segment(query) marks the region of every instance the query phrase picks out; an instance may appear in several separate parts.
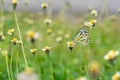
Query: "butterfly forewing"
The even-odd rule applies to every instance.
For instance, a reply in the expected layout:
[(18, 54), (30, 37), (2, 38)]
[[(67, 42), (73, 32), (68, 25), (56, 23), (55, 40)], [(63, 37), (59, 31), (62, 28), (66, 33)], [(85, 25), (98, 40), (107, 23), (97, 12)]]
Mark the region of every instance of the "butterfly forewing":
[(88, 45), (91, 41), (88, 29), (86, 26), (83, 26), (83, 27), (79, 29), (79, 30), (76, 34), (73, 40), (76, 44)]

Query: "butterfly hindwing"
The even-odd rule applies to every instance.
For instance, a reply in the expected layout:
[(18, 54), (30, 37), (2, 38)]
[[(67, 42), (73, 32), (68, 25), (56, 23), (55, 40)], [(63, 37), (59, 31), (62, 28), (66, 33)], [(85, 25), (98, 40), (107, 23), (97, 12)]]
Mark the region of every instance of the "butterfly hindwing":
[(79, 30), (76, 34), (73, 40), (76, 44), (88, 45), (91, 41), (88, 28), (85, 26), (83, 26), (83, 27), (79, 29)]

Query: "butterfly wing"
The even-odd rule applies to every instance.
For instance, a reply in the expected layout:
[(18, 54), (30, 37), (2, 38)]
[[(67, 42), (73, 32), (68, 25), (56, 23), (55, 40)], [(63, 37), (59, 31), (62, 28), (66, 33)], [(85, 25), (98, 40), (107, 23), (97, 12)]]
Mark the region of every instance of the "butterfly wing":
[(76, 44), (82, 44), (83, 46), (88, 45), (91, 41), (91, 40), (88, 29), (86, 26), (83, 26), (83, 27), (79, 29), (79, 30), (76, 34), (73, 40)]

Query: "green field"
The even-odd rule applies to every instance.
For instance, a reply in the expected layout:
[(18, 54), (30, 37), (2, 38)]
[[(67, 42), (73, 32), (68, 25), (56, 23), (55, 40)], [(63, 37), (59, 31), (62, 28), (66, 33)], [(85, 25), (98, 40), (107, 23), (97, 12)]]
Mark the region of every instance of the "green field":
[[(73, 48), (72, 53), (70, 50), (67, 44), (67, 42), (72, 41), (75, 36), (76, 32), (81, 28), (84, 23), (84, 22), (89, 21), (92, 19), (90, 13), (90, 12), (83, 14), (79, 15), (73, 14), (72, 15), (64, 12), (55, 16), (47, 16), (43, 14), (41, 13), (43, 12), (34, 13), (24, 12), (26, 11), (20, 12), (16, 12), (14, 15), (14, 11), (10, 12), (4, 12), (4, 20), (3, 18), (2, 20), (3, 16), (1, 16), (0, 25), (0, 32), (4, 34), (5, 38), (4, 40), (1, 40), (1, 34), (0, 37), (0, 80), (19, 80), (17, 78), (22, 71), (26, 74), (26, 69), (28, 70), (29, 76), (32, 76), (32, 74), (36, 74), (39, 79), (37, 80), (84, 80), (82, 79), (77, 79), (79, 78), (83, 76), (84, 76), (89, 80), (112, 80), (112, 79), (112, 77), (115, 73), (120, 71), (120, 58), (119, 56), (109, 61), (104, 59), (104, 56), (111, 50), (119, 51), (120, 47), (120, 21), (119, 16), (116, 11), (116, 15), (104, 15), (100, 14), (99, 13), (97, 17), (94, 18), (98, 21), (97, 22), (94, 27), (89, 29), (89, 34), (91, 38), (91, 43), (86, 46), (84, 46), (80, 44), (76, 44)], [(19, 32), (16, 23), (15, 18), (15, 14), (17, 15), (18, 25), (20, 29), (22, 39), (23, 43), (23, 46), (20, 44), (15, 44), (15, 45), (10, 41), (14, 38), (18, 38), (16, 39), (20, 40)], [(28, 31), (32, 31), (40, 35), (32, 42), (28, 39), (29, 37)], [(41, 50), (46, 46), (50, 46), (51, 48), (48, 56), (44, 51)], [(44, 23), (44, 19), (48, 18), (52, 20), (52, 21), (49, 25)], [(15, 30), (13, 35), (11, 36), (7, 34), (9, 29), (13, 29)], [(37, 49), (36, 53), (33, 54), (29, 51), (32, 49)], [(5, 49), (6, 50), (8, 51), (8, 54), (3, 55)], [(24, 49), (25, 53), (25, 57), (24, 55), (23, 57), (23, 51), (22, 46)], [(117, 79), (113, 79), (114, 80), (120, 80), (120, 78), (115, 78)], [(27, 64), (26, 66), (25, 59), (26, 56)], [(10, 76), (10, 79), (9, 79), (8, 72)], [(5, 64), (8, 63), (8, 66)], [(90, 70), (93, 69), (93, 71)]]

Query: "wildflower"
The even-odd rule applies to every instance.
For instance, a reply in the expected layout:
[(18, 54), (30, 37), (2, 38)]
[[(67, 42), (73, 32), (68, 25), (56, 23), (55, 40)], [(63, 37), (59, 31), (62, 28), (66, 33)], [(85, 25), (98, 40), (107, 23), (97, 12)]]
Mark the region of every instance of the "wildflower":
[(90, 74), (94, 77), (97, 77), (98, 76), (100, 71), (100, 67), (98, 63), (95, 61), (93, 61), (93, 62), (89, 64), (89, 70)]
[(3, 56), (4, 56), (8, 55), (8, 51), (6, 50), (2, 50), (1, 52)]
[(120, 72), (115, 72), (117, 73), (112, 76), (112, 80), (120, 80)]
[(0, 33), (0, 41), (6, 40), (5, 39), (5, 35), (4, 37), (3, 33)]
[(77, 80), (87, 80), (87, 78), (85, 77), (81, 77), (77, 78)]
[(32, 68), (27, 68), (26, 70), (18, 74), (17, 79), (18, 80), (38, 80), (38, 77), (36, 73), (34, 73)]
[(11, 36), (12, 35), (14, 34), (14, 29), (9, 29), (7, 33), (7, 34)]
[(20, 45), (22, 44), (22, 41), (18, 40), (17, 41), (16, 43)]
[(29, 39), (31, 43), (33, 43), (37, 40), (35, 39), (38, 39), (39, 35), (38, 32), (30, 31), (27, 32), (28, 39)]
[(90, 22), (86, 22), (85, 21), (84, 26), (91, 27), (92, 26)]
[(38, 49), (31, 49), (30, 51), (34, 56), (35, 54), (37, 50)]
[(44, 24), (49, 25), (52, 23), (52, 20), (48, 18), (47, 17), (44, 21)]
[(52, 33), (52, 29), (47, 29), (47, 33), (50, 34)]
[(44, 3), (42, 3), (41, 6), (44, 10), (45, 9), (48, 7), (48, 4)]
[(46, 46), (41, 50), (43, 51), (47, 54), (49, 54), (51, 47), (47, 46)]
[(110, 50), (104, 57), (105, 60), (112, 61), (119, 55), (119, 51)]
[(11, 41), (15, 46), (18, 40), (17, 39), (17, 38), (13, 38)]
[(92, 16), (97, 16), (98, 14), (96, 10), (92, 10), (91, 13)]
[(69, 42), (67, 42), (68, 47), (71, 51), (72, 50), (75, 44), (71, 41)]
[(94, 19), (90, 20), (89, 24), (93, 27), (95, 26), (96, 22), (96, 20), (92, 20)]
[(17, 5), (17, 0), (12, 0), (13, 9), (15, 10)]
[(60, 43), (62, 41), (62, 37), (58, 37), (57, 36), (56, 41)]

